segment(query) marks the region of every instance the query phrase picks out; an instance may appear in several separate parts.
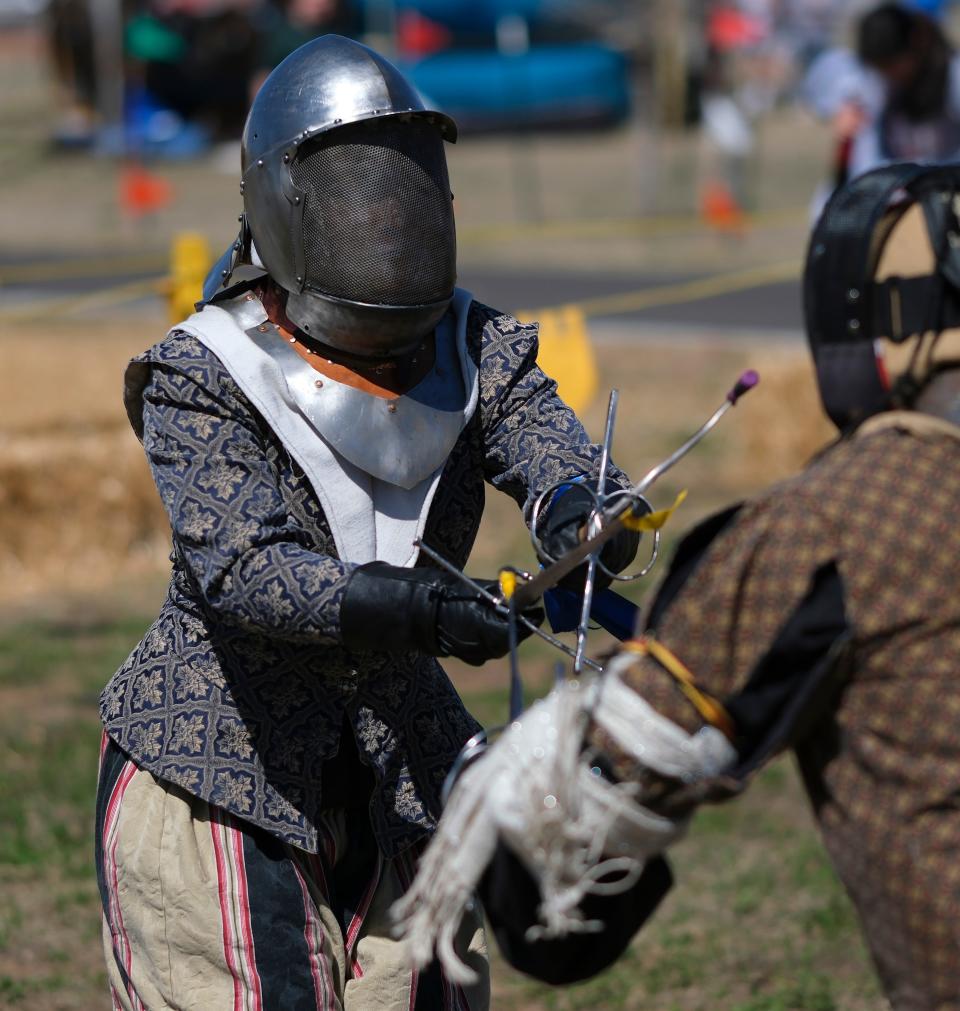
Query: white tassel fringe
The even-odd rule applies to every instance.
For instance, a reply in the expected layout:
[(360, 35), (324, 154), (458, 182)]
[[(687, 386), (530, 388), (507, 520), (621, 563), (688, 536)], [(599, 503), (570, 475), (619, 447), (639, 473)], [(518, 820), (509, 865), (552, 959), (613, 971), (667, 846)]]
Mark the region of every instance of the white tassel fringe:
[[(451, 981), (467, 985), (476, 976), (458, 957), (453, 944), (462, 916), (501, 837), (536, 878), (541, 891), (540, 923), (527, 931), (529, 940), (601, 929), (598, 922), (585, 920), (578, 906), (586, 894), (620, 892), (634, 885), (649, 857), (664, 850), (684, 833), (687, 821), (665, 818), (637, 804), (634, 784), (612, 784), (586, 767), (582, 752), (584, 731), (589, 718), (607, 731), (628, 754), (655, 772), (685, 781), (716, 775), (735, 760), (733, 748), (720, 732), (708, 727), (692, 736), (664, 717), (621, 681), (618, 671), (636, 660), (630, 656), (614, 659), (600, 679), (564, 682), (512, 724), (456, 782), (436, 832), (422, 858), (413, 885), (392, 909), (397, 935), (406, 942), (412, 964), (423, 967), (437, 955)], [(610, 883), (599, 880), (613, 872), (622, 875)]]

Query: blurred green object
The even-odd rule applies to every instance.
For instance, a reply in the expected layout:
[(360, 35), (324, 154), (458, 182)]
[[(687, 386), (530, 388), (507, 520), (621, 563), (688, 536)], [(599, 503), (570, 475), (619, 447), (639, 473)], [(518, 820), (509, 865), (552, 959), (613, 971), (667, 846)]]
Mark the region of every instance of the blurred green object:
[(149, 15), (141, 15), (130, 20), (125, 31), (125, 49), (127, 54), (135, 59), (145, 61), (168, 62), (176, 62), (185, 56), (187, 48), (186, 42), (180, 35)]

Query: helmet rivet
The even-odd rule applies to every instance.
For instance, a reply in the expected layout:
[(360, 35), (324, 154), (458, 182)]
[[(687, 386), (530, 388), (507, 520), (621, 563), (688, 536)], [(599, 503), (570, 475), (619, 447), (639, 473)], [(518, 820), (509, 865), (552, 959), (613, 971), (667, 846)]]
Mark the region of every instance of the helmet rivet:
[(298, 283), (302, 283), (303, 277), (298, 275), (297, 277), (296, 275), (296, 282)]
[(300, 198), (299, 196), (295, 196), (293, 201), (295, 205), (299, 205), (300, 203)]
[(258, 159), (257, 164), (258, 167), (262, 167), (264, 166), (264, 162), (262, 159)]
[(285, 163), (289, 163), (290, 159), (290, 157), (289, 153), (284, 153), (283, 158), (283, 162)]
[(226, 268), (221, 271), (221, 275), (225, 278), (228, 276), (229, 272)]
[(857, 301), (860, 296), (860, 291), (855, 288), (850, 288), (847, 293), (847, 300), (852, 303)]
[(858, 319), (849, 319), (847, 325), (848, 330), (852, 332), (856, 332), (860, 327), (860, 323)]
[(266, 324), (262, 324), (257, 327), (258, 331), (263, 332), (267, 332), (268, 328)]
[(235, 250), (239, 251), (241, 247), (239, 240), (234, 243), (233, 248)]
[(397, 405), (395, 403), (391, 403), (388, 405), (388, 409), (389, 413), (396, 413), (397, 409)]
[(315, 386), (318, 390), (319, 389), (323, 388), (324, 383), (322, 382), (324, 381), (319, 379), (315, 381)]
[(241, 181), (240, 186), (240, 190), (241, 196), (244, 192), (245, 185), (243, 181)]

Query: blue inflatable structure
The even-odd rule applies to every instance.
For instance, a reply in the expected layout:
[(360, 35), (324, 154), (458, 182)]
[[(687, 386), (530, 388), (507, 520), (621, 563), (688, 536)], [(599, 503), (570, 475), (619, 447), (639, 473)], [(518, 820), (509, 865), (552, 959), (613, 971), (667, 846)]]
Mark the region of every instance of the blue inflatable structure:
[(454, 117), (465, 130), (532, 127), (595, 126), (617, 123), (628, 115), (630, 106), (628, 67), (623, 55), (596, 42), (534, 45), (524, 53), (508, 54), (492, 50), (445, 50), (412, 62), (401, 61), (401, 68), (408, 73), (422, 94), (432, 103)]

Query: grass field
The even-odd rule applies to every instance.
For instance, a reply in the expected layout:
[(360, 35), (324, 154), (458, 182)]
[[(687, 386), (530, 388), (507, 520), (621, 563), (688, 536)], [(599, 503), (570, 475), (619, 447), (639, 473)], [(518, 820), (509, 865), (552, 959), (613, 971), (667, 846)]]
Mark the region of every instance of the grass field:
[[(679, 885), (625, 957), (601, 978), (566, 990), (549, 992), (498, 964), (494, 967), (495, 1009), (730, 1009), (734, 1011), (856, 1011), (881, 1006), (849, 906), (821, 851), (789, 759), (771, 766), (743, 800), (700, 813), (689, 838), (676, 848), (674, 862)], [(0, 1007), (61, 1011), (106, 1007), (98, 930), (99, 909), (92, 869), (92, 802), (99, 730), (94, 701), (107, 673), (117, 665), (149, 620), (148, 614), (120, 618), (43, 621), (21, 624), (0, 633), (0, 852)], [(487, 722), (502, 720), (507, 700), (502, 680), (488, 673), (485, 686), (465, 687), (466, 702)], [(544, 684), (545, 667), (534, 658), (535, 682)]]

